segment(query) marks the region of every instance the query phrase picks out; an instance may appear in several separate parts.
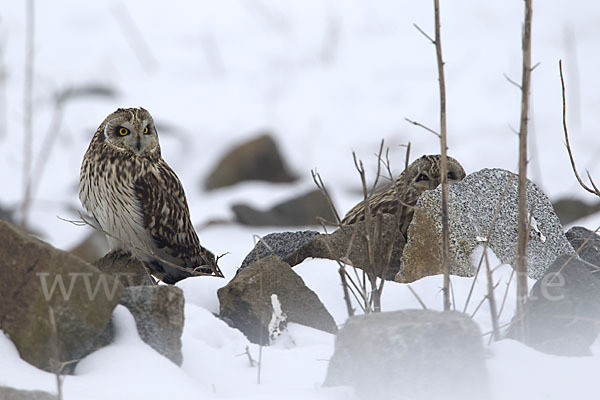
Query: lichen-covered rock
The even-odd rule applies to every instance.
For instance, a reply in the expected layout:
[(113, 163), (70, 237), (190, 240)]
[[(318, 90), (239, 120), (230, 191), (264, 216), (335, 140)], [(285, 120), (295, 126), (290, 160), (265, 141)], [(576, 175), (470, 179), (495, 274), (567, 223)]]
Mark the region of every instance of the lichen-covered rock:
[(369, 314), (350, 318), (336, 337), (335, 352), (329, 363), (325, 386), (353, 386), (358, 396), (365, 399), (484, 399), (489, 397), (485, 359), (480, 330), (468, 315), (456, 312), (439, 312), (424, 310), (406, 310), (394, 312)]
[(174, 286), (157, 285), (153, 286), (131, 286), (126, 288), (120, 303), (128, 308), (134, 317), (140, 338), (158, 352), (171, 360), (177, 365), (181, 365), (183, 360), (181, 348), (181, 337), (184, 325), (184, 301), (183, 291), (179, 288)]
[[(463, 181), (449, 185), (450, 269), (451, 274), (462, 276), (473, 276), (474, 272), (470, 257), (475, 248), (486, 241), (492, 227), (493, 231), (488, 246), (503, 263), (514, 265), (517, 239), (518, 191), (518, 176), (508, 171), (499, 169), (484, 169), (467, 176)], [(413, 218), (408, 231), (408, 240), (402, 255), (402, 267), (396, 277), (397, 282), (411, 282), (426, 276), (441, 273), (441, 186), (434, 190), (424, 192), (417, 202)], [(532, 182), (528, 181), (527, 190), (527, 207), (532, 216), (531, 232), (528, 247), (528, 273), (531, 278), (539, 279), (559, 255), (575, 253), (573, 248), (566, 239), (559, 221), (547, 197)], [(500, 204), (499, 211), (494, 225), (494, 215)]]
[(268, 325), (271, 320), (273, 311), (271, 295), (276, 294), (282, 310), (287, 316), (287, 322), (293, 322), (331, 333), (337, 333), (337, 327), (333, 318), (323, 305), (316, 294), (306, 286), (301, 278), (292, 269), (288, 264), (273, 256), (268, 256), (257, 261), (245, 268), (240, 270), (234, 278), (225, 286), (217, 291), (220, 304), (220, 316), (229, 321), (236, 328), (243, 332), (251, 342), (265, 345), (269, 343), (269, 334)]
[(399, 230), (399, 225), (395, 216), (388, 214), (384, 214), (379, 218), (372, 218), (369, 231), (371, 236), (373, 251), (374, 261), (371, 265), (365, 233), (366, 221), (362, 221), (352, 225), (342, 227), (331, 234), (323, 234), (315, 236), (312, 240), (282, 259), (293, 266), (298, 264), (307, 258), (323, 258), (343, 261), (356, 267), (368, 271), (374, 268), (375, 275), (392, 281), (401, 267), (401, 258), (405, 242), (404, 236)]
[(262, 237), (256, 245), (247, 255), (239, 268), (243, 268), (251, 264), (258, 259), (273, 255), (283, 259), (307, 243), (320, 233), (316, 231), (305, 230), (307, 231), (289, 232), (282, 232), (272, 233)]
[[(116, 280), (71, 254), (54, 248), (5, 222), (0, 221), (0, 306), (0, 327), (10, 338), (16, 346), (22, 359), (39, 368), (52, 372), (50, 360), (57, 354), (59, 362), (78, 360), (97, 349), (99, 338), (107, 329), (114, 307), (119, 303), (124, 287)], [(50, 309), (54, 316), (56, 330), (51, 324)]]
[(23, 390), (11, 388), (10, 387), (0, 386), (0, 399), (3, 400), (58, 400), (58, 397), (55, 395), (47, 392), (35, 390)]
[(242, 181), (256, 180), (280, 183), (287, 182), (292, 182), (297, 179), (289, 170), (283, 159), (275, 142), (270, 134), (267, 133), (250, 140), (235, 147), (224, 156), (209, 174), (206, 179), (204, 184), (205, 190), (210, 190), (235, 184)]
[(319, 217), (329, 221), (335, 220), (335, 217), (324, 195), (319, 190), (314, 190), (295, 198), (289, 199), (280, 203), (265, 211), (255, 209), (249, 206), (238, 204), (231, 207), (237, 222), (245, 225), (258, 226), (299, 226), (320, 225)]
[[(526, 334), (525, 343), (545, 353), (569, 356), (591, 355), (590, 347), (595, 341), (600, 331), (600, 282), (592, 277), (587, 265), (576, 257), (563, 255), (558, 257), (548, 269), (543, 277), (538, 280), (532, 288), (526, 303)], [(515, 319), (508, 333), (508, 337), (520, 338), (521, 322)]]
[(125, 287), (132, 286), (138, 286), (143, 285), (150, 286), (155, 285), (148, 271), (142, 262), (136, 259), (126, 252), (118, 251), (111, 251), (103, 257), (95, 261), (93, 265), (101, 271), (110, 275), (119, 280)]

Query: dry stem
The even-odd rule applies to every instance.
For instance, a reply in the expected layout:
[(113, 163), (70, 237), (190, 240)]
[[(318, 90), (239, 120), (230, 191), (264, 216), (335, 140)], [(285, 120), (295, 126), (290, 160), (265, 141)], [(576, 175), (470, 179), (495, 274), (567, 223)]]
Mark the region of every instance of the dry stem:
[(522, 320), (520, 336), (522, 340), (526, 340), (526, 332), (525, 305), (528, 291), (527, 284), (527, 258), (528, 230), (527, 199), (526, 195), (527, 189), (527, 140), (529, 113), (531, 67), (531, 31), (532, 9), (532, 0), (525, 0), (525, 19), (522, 38), (523, 61), (522, 70), (521, 97), (521, 111), (519, 137), (519, 173), (518, 196), (518, 238), (516, 260), (517, 284), (517, 318)]

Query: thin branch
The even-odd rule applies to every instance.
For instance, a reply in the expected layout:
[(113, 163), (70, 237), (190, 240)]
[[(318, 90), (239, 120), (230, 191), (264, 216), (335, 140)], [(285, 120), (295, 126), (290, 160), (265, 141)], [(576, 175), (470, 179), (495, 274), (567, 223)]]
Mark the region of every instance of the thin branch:
[(405, 118), (406, 121), (416, 126), (420, 127), (433, 134), (439, 138), (441, 138), (441, 136), (439, 133), (432, 129), (418, 122), (412, 120), (408, 118)]
[(444, 64), (442, 50), (440, 12), (439, 0), (434, 0), (435, 28), (435, 43), (438, 72), (438, 76), (440, 96), (440, 132), (441, 160), (440, 164), (442, 195), (442, 207), (441, 211), (442, 223), (442, 259), (443, 281), (443, 295), (444, 311), (450, 310), (450, 295), (449, 291), (450, 281), (450, 269), (449, 262), (450, 258), (449, 245), (448, 197), (447, 164), (447, 135), (446, 112), (446, 94), (444, 68)]
[(528, 219), (527, 212), (527, 141), (529, 114), (531, 66), (531, 31), (532, 9), (532, 0), (525, 0), (525, 20), (523, 28), (522, 43), (523, 56), (522, 75), (521, 111), (519, 135), (519, 173), (518, 196), (518, 236), (516, 260), (517, 284), (517, 318), (523, 320), (520, 331), (520, 336), (521, 340), (526, 340), (527, 336), (526, 320), (525, 315), (526, 300), (528, 291), (527, 274)]
[(503, 73), (503, 75), (508, 82), (512, 84), (520, 90), (522, 90), (522, 89), (521, 85), (517, 83), (517, 82), (513, 80), (505, 73)]
[(566, 94), (564, 78), (562, 66), (562, 60), (559, 60), (559, 69), (561, 82), (562, 96), (562, 113), (563, 129), (565, 136), (565, 140), (568, 153), (572, 168), (578, 182), (582, 188), (590, 193), (600, 196), (600, 192), (594, 183), (589, 173), (587, 173), (589, 179), (592, 184), (593, 188), (588, 187), (582, 180), (577, 170), (574, 158), (572, 152), (569, 140), (568, 130), (566, 120)]
[(35, 54), (34, 43), (35, 37), (34, 0), (26, 0), (26, 33), (25, 56), (25, 74), (23, 100), (23, 127), (24, 132), (23, 145), (23, 196), (21, 204), (20, 217), (20, 226), (25, 230), (27, 225), (29, 210), (31, 203), (31, 184), (33, 156), (33, 98), (34, 76), (34, 58)]
[(406, 286), (414, 296), (424, 310), (428, 310), (426, 306), (420, 297), (408, 283)]
[(415, 23), (413, 23), (413, 26), (424, 36), (433, 44), (435, 45), (436, 43), (436, 41), (432, 38), (422, 29)]

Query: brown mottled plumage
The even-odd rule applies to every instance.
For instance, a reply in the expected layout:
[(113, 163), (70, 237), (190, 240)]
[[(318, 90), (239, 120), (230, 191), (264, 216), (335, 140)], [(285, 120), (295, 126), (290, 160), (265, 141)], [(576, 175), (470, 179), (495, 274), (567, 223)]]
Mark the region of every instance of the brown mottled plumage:
[[(400, 230), (406, 239), (407, 231), (413, 216), (413, 207), (421, 194), (426, 190), (434, 189), (441, 183), (440, 170), (440, 155), (425, 155), (410, 164), (406, 170), (402, 172), (391, 187), (368, 198), (371, 213), (374, 217), (378, 212), (386, 214), (397, 214), (400, 220)], [(458, 161), (447, 156), (448, 178), (448, 183), (460, 182), (465, 176), (465, 171)], [(365, 205), (363, 200), (350, 210), (342, 220), (342, 224), (350, 225), (365, 219)]]
[(162, 158), (157, 133), (151, 115), (143, 108), (117, 109), (105, 119), (97, 130), (84, 157), (81, 168), (79, 195), (82, 204), (94, 217), (107, 236), (111, 250), (125, 250), (144, 262), (153, 274), (166, 283), (173, 283), (194, 275), (194, 272), (221, 274), (213, 254), (201, 246), (190, 219), (189, 211), (183, 188), (177, 176)]

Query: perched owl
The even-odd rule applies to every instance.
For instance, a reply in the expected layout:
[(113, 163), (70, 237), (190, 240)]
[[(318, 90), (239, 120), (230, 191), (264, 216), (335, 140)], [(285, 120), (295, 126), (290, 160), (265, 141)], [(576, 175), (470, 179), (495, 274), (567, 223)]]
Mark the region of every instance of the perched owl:
[(111, 250), (124, 250), (145, 263), (152, 273), (166, 283), (172, 284), (182, 279), (193, 276), (194, 272), (209, 273), (221, 276), (214, 255), (201, 246), (192, 224), (183, 187), (177, 176), (162, 158), (157, 132), (150, 113), (142, 108), (117, 109), (105, 119), (95, 133), (83, 159), (80, 175), (79, 198), (85, 209), (91, 213), (107, 236)]
[[(413, 207), (421, 194), (425, 191), (434, 189), (441, 183), (440, 168), (441, 155), (425, 155), (411, 163), (406, 170), (402, 172), (393, 185), (386, 190), (368, 198), (371, 214), (375, 215), (379, 212), (386, 214), (398, 214), (400, 221), (400, 230), (406, 239), (408, 228), (413, 216)], [(454, 183), (462, 180), (465, 176), (465, 171), (458, 161), (447, 156), (447, 183)], [(365, 219), (365, 213), (364, 200), (350, 210), (342, 220), (342, 224), (350, 225)]]

